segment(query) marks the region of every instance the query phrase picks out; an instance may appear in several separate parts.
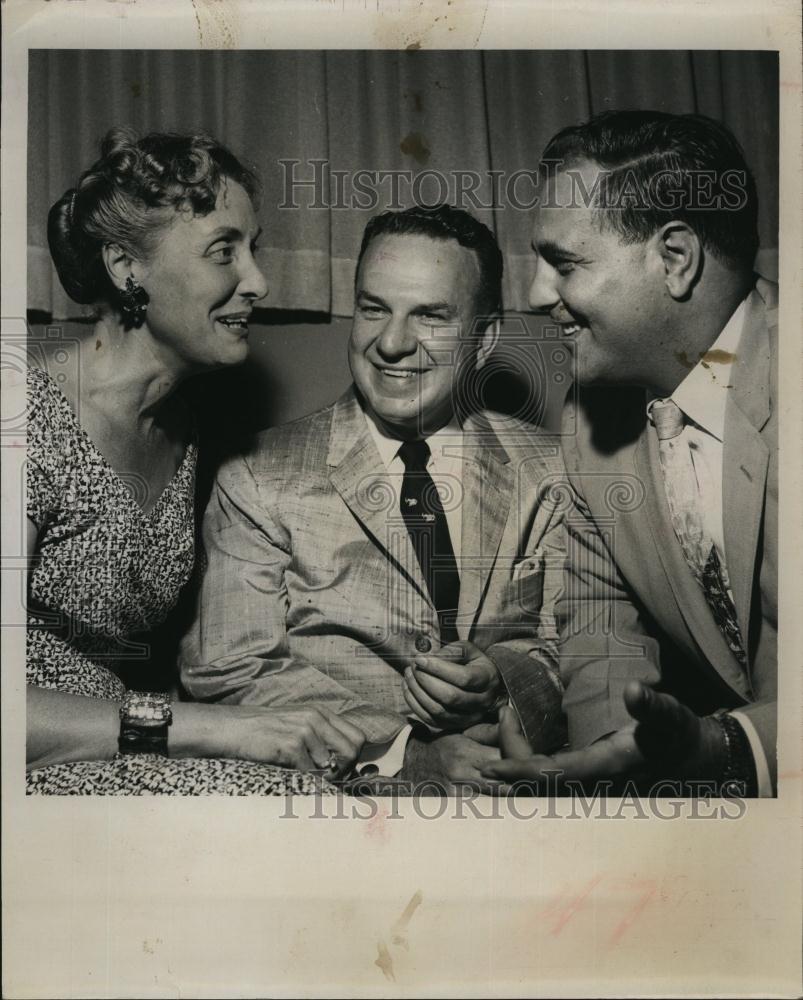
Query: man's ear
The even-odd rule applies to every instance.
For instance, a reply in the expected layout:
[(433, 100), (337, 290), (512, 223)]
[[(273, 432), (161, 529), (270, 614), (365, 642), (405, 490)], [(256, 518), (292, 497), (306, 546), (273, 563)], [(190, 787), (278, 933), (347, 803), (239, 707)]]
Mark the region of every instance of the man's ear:
[(652, 238), (656, 252), (660, 255), (663, 266), (666, 287), (673, 299), (681, 300), (687, 297), (697, 280), (701, 271), (703, 260), (703, 252), (701, 242), (694, 230), (682, 221), (673, 221), (663, 226)]
[(496, 319), (488, 324), (480, 334), (476, 357), (475, 367), (478, 370), (482, 369), (490, 357), (500, 337), (501, 327), (501, 319)]
[(128, 277), (139, 278), (139, 272), (138, 262), (123, 248), (119, 244), (110, 243), (102, 245), (102, 256), (109, 278), (119, 291), (124, 291), (126, 287), (126, 281)]

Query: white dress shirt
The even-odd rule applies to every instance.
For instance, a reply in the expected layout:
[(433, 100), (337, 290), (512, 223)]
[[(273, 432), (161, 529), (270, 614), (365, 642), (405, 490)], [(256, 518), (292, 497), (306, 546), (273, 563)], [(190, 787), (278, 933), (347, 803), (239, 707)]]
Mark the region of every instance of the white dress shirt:
[[(458, 421), (454, 419), (426, 439), (431, 453), (427, 465), (427, 469), (435, 484), (444, 487), (447, 495), (455, 500), (444, 504), (444, 511), (459, 573), (461, 546), (462, 516), (462, 466), (461, 449), (463, 433)], [(402, 768), (407, 744), (411, 731), (411, 724), (406, 724), (389, 744), (373, 744), (364, 748), (356, 767), (358, 774), (364, 774), (367, 766), (377, 767), (379, 776), (394, 777)], [(405, 472), (404, 462), (398, 453), (403, 441), (386, 434), (366, 412), (365, 416), (370, 432), (388, 475), (400, 485)]]
[[(688, 418), (678, 438), (685, 440), (690, 450), (698, 488), (698, 506), (706, 533), (716, 547), (721, 564), (727, 572), (727, 556), (724, 537), (723, 502), (723, 447), (728, 396), (732, 388), (731, 376), (742, 333), (746, 309), (746, 299), (737, 307), (711, 348), (707, 351), (675, 390), (670, 397)], [(749, 741), (757, 769), (759, 795), (763, 797), (772, 795), (768, 766), (763, 748), (753, 725), (748, 717), (736, 711), (730, 714), (739, 721)]]
[[(425, 439), (431, 453), (427, 465), (427, 470), (436, 485), (443, 488), (447, 497), (454, 497), (454, 501), (444, 502), (444, 510), (459, 574), (461, 549), (462, 511), (461, 495), (462, 489), (462, 464), (461, 449), (464, 432), (454, 417), (449, 423)], [(403, 441), (387, 435), (366, 412), (366, 419), (373, 438), (388, 474), (400, 484), (405, 472), (405, 464), (398, 453)]]

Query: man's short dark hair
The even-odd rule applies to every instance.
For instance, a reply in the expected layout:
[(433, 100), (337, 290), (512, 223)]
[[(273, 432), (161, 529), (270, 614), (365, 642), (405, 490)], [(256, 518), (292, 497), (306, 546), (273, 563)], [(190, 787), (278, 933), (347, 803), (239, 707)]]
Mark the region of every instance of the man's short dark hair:
[(357, 262), (356, 274), (359, 275), (360, 265), (370, 243), (377, 237), (387, 235), (424, 235), (439, 240), (456, 240), (458, 244), (475, 252), (479, 263), (480, 279), (475, 305), (478, 316), (485, 318), (495, 317), (501, 310), (503, 262), (502, 254), (493, 233), (482, 223), (466, 211), (444, 204), (431, 207), (414, 206), (398, 212), (386, 211), (372, 218), (366, 226)]
[(567, 127), (553, 136), (542, 155), (541, 167), (542, 177), (576, 165), (581, 161), (590, 161), (604, 169), (593, 202), (604, 224), (616, 230), (626, 242), (644, 242), (664, 224), (677, 218), (695, 231), (704, 247), (724, 262), (737, 269), (752, 268), (759, 243), (757, 223), (758, 205), (755, 182), (738, 141), (722, 123), (699, 114), (676, 114), (646, 110), (606, 111), (579, 125)]

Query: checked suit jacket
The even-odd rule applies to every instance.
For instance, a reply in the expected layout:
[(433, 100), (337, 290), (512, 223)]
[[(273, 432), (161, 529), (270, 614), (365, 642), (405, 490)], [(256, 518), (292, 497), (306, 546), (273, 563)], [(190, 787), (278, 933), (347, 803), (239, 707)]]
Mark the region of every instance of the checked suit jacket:
[[(403, 671), (417, 654), (440, 646), (438, 618), (399, 510), (400, 479), (388, 476), (353, 388), (336, 403), (288, 425), (264, 431), (220, 468), (202, 526), (205, 560), (194, 621), (180, 648), (181, 682), (194, 699), (278, 706), (312, 705), (348, 716), (375, 743), (391, 739), (407, 721), (408, 709), (402, 693)], [(461, 579), (457, 626), (459, 638), (473, 641), (495, 661), (528, 737), (539, 748), (553, 747), (565, 737), (561, 714), (554, 610), (562, 585), (565, 548), (563, 505), (552, 497), (552, 485), (564, 476), (555, 439), (518, 420), (483, 411), (464, 421), (462, 444), (462, 481), (444, 503), (462, 502)]]
[(773, 785), (776, 773), (777, 693), (778, 406), (777, 401), (777, 286), (760, 278), (750, 294), (727, 406), (723, 450), (723, 517), (727, 566), (748, 661), (744, 670), (717, 628), (701, 587), (692, 576), (672, 526), (661, 472), (657, 436), (645, 413), (646, 397), (643, 390), (587, 389), (565, 406), (562, 442), (569, 476), (577, 495), (578, 513), (566, 518), (569, 550), (566, 586), (559, 610), (561, 632), (567, 637), (560, 648), (571, 746), (584, 746), (630, 721), (622, 696), (627, 679), (636, 678), (675, 695), (702, 716), (721, 708), (740, 710), (751, 721), (763, 747)]

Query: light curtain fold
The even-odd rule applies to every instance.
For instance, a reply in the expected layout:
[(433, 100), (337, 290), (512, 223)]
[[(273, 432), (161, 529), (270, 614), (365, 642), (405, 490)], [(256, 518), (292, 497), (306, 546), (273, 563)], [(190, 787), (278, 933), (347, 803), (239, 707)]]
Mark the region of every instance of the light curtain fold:
[[(469, 209), (495, 230), (506, 259), (505, 306), (524, 311), (532, 271), (530, 202), (535, 192), (530, 175), (547, 140), (556, 130), (607, 108), (636, 107), (703, 112), (728, 123), (744, 146), (759, 187), (763, 253), (777, 246), (778, 194), (778, 84), (775, 52), (483, 51), (154, 51), (48, 50), (29, 53), (28, 240), (28, 308), (67, 320), (83, 313), (61, 290), (47, 251), (46, 220), (49, 207), (97, 156), (99, 140), (110, 126), (127, 124), (139, 131), (206, 129), (256, 167), (264, 186), (260, 218), (264, 230), (262, 259), (271, 287), (263, 307), (350, 316), (355, 262), (364, 225), (376, 211), (445, 197)], [(354, 185), (362, 177), (362, 194)]]

